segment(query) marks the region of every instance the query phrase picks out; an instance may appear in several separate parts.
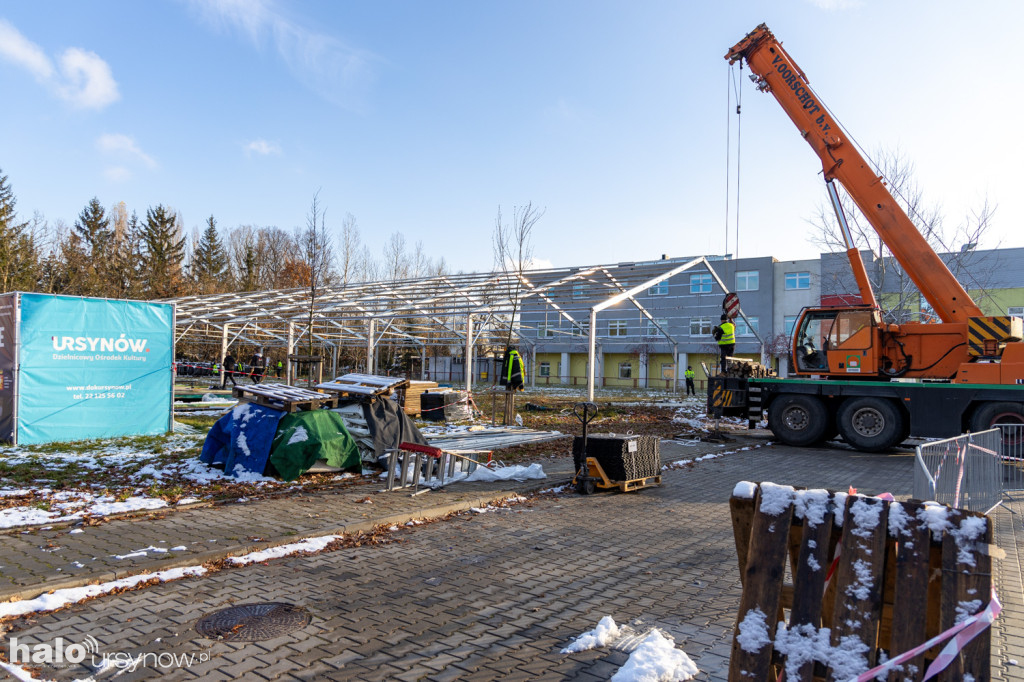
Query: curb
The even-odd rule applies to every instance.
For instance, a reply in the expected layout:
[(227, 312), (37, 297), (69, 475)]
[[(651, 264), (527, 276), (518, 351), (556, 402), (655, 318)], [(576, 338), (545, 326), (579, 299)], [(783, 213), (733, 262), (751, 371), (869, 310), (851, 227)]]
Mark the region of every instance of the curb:
[(68, 578), (62, 578), (10, 589), (0, 589), (0, 602), (27, 600), (55, 590), (74, 588), (162, 570), (193, 566), (318, 537), (368, 532), (380, 525), (403, 525), (409, 521), (417, 519), (432, 520), (446, 516), (454, 512), (463, 512), (475, 507), (483, 507), (516, 496), (533, 493), (553, 485), (549, 478), (513, 491), (505, 490), (468, 500), (444, 504), (413, 511), (387, 515), (368, 520), (333, 526), (327, 526), (311, 531), (285, 536), (280, 536), (261, 542), (239, 544), (165, 560), (159, 560), (133, 566), (131, 570), (111, 570)]

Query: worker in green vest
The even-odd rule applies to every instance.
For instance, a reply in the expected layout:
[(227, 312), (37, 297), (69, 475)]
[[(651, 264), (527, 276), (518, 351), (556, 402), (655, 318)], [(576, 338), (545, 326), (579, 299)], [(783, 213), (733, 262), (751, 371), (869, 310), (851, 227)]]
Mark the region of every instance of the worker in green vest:
[(721, 323), (713, 331), (713, 335), (716, 340), (719, 347), (720, 355), (720, 367), (723, 374), (727, 371), (727, 357), (733, 354), (735, 349), (735, 326), (726, 314), (721, 314)]
[(277, 360), (275, 367), (275, 377), (280, 379), (283, 369), (283, 361)]
[(688, 366), (684, 373), (686, 389), (686, 395), (695, 395), (695, 386), (694, 381), (695, 375), (692, 366)]

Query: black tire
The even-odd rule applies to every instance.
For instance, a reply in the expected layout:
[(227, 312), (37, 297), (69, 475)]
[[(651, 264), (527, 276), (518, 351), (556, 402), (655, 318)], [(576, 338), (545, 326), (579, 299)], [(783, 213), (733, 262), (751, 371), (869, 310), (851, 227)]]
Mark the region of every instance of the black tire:
[[(997, 424), (1024, 424), (1024, 404), (1011, 402), (993, 402), (980, 404), (971, 417), (969, 427), (971, 432), (975, 433), (993, 428)], [(1024, 439), (1024, 427), (1020, 427), (1003, 431), (1003, 445), (1019, 450)]]
[(805, 395), (782, 395), (775, 399), (768, 408), (768, 417), (769, 427), (777, 438), (788, 445), (802, 447), (813, 445), (822, 440), (828, 426), (829, 418), (827, 408), (817, 397)]
[(905, 418), (898, 406), (888, 399), (872, 397), (860, 397), (847, 400), (841, 404), (837, 412), (837, 426), (844, 440), (859, 451), (868, 452), (879, 452), (889, 449), (902, 441), (905, 427)]
[(1024, 424), (1024, 404), (1012, 402), (992, 402), (981, 404), (972, 415), (970, 421), (970, 432), (977, 432), (989, 429), (998, 423), (1017, 424)]
[(576, 487), (578, 493), (584, 495), (590, 495), (594, 493), (596, 489), (596, 485), (594, 480), (588, 477), (578, 477)]

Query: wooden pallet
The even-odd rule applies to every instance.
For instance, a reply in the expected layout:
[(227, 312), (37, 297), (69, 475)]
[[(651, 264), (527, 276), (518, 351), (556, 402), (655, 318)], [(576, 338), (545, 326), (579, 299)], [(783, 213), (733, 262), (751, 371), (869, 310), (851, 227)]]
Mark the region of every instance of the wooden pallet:
[(406, 390), (404, 408), (406, 414), (417, 417), (421, 415), (421, 395), (427, 391), (436, 391), (438, 388), (438, 383), (431, 381), (424, 381), (412, 380)]
[(338, 396), (282, 384), (256, 384), (249, 386), (234, 386), (232, 396), (263, 406), (291, 413), (291, 412), (311, 410), (323, 407), (337, 407), (339, 400)]
[(382, 376), (352, 373), (345, 375), (317, 385), (317, 389), (333, 393), (341, 397), (352, 398), (365, 398), (374, 399), (378, 397), (391, 395), (394, 391), (402, 392), (409, 384), (409, 380), (404, 378)]
[[(736, 549), (743, 589), (734, 632), (729, 680), (777, 680), (789, 660), (775, 649), (776, 623), (784, 620), (791, 633), (799, 626), (829, 629), (833, 648), (847, 637), (862, 641), (869, 668), (879, 664), (883, 651), (889, 660), (955, 625), (957, 605), (970, 602), (987, 605), (991, 587), (991, 524), (983, 514), (945, 508), (950, 530), (961, 531), (982, 519), (980, 536), (968, 543), (962, 533), (930, 530), (926, 519), (934, 519), (937, 507), (914, 501), (901, 503), (822, 491), (796, 491), (785, 504), (785, 487), (766, 483), (753, 488), (754, 495), (734, 494), (730, 501)], [(978, 680), (989, 680), (990, 629), (986, 629), (967, 645), (950, 666), (933, 680), (962, 680), (968, 672)], [(786, 682), (843, 679), (852, 675), (812, 660), (797, 668), (795, 661), (785, 676)], [(917, 672), (890, 672), (889, 680), (919, 680), (939, 649), (935, 647), (909, 662)], [(771, 639), (758, 648), (740, 635), (761, 619)], [(818, 515), (805, 512), (808, 499), (819, 499)], [(793, 583), (785, 583), (787, 559)], [(826, 587), (826, 576), (831, 566), (835, 569)], [(836, 566), (832, 562), (837, 547), (840, 551)]]

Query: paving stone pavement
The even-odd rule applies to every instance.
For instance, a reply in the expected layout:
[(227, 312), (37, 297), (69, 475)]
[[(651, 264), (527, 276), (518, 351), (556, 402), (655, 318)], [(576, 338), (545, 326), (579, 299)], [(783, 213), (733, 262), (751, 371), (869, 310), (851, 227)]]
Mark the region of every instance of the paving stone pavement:
[[(96, 638), (103, 653), (131, 655), (140, 666), (116, 679), (375, 680), (608, 679), (626, 659), (627, 653), (603, 648), (565, 656), (559, 652), (576, 635), (595, 626), (605, 614), (640, 631), (655, 626), (672, 635), (701, 669), (698, 680), (725, 680), (734, 616), (741, 593), (727, 501), (736, 481), (745, 479), (837, 489), (852, 485), (868, 495), (887, 491), (906, 498), (912, 487), (913, 453), (870, 455), (837, 448), (802, 450), (773, 446), (739, 452), (665, 473), (662, 487), (626, 494), (545, 496), (505, 510), (458, 516), (450, 521), (398, 531), (396, 543), (286, 559), (106, 597), (22, 622), (11, 635), (28, 644)], [(250, 643), (216, 642), (201, 637), (193, 630), (197, 618), (231, 604), (284, 601), (309, 609), (314, 618), (308, 627), (270, 640)], [(1019, 559), (1022, 515), (997, 510), (997, 538), (1009, 555), (999, 563), (998, 583), (1006, 609), (994, 634), (993, 680), (1024, 680), (1007, 659), (1021, 656), (1021, 603)], [(43, 669), (44, 675), (61, 681), (88, 675), (90, 668)], [(192, 661), (168, 663), (171, 654), (197, 657)], [(120, 672), (112, 669), (95, 676), (100, 682)], [(1024, 512), (1019, 498), (1007, 506)]]
[[(310, 537), (370, 530), (375, 525), (400, 523), (419, 518), (435, 518), (519, 493), (549, 487), (572, 476), (571, 457), (560, 454), (542, 462), (549, 479), (540, 481), (455, 484), (413, 497), (402, 492), (382, 493), (382, 480), (363, 481), (317, 492), (299, 489), (270, 498), (183, 509), (173, 509), (109, 520), (93, 527), (78, 522), (54, 524), (50, 530), (0, 531), (0, 601), (32, 597), (50, 590), (115, 579), (144, 572), (191, 565)], [(741, 439), (739, 443), (720, 445), (705, 443), (686, 445), (665, 440), (661, 448), (664, 462), (768, 443), (766, 432), (759, 437)], [(553, 449), (565, 449), (563, 445), (553, 445)]]

